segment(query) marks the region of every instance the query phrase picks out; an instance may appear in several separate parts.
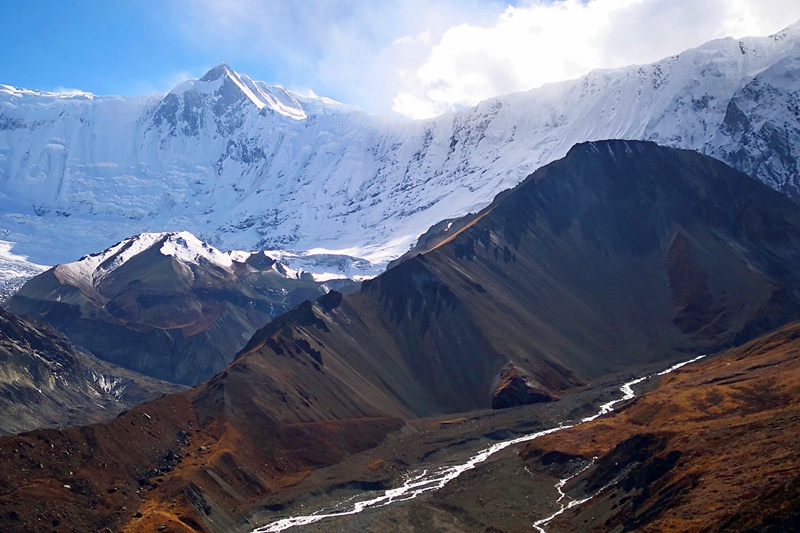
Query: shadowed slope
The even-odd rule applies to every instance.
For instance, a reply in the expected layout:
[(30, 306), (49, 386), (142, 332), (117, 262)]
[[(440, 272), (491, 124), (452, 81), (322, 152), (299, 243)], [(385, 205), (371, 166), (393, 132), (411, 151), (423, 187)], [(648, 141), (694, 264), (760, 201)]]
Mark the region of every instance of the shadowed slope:
[[(504, 367), (518, 372), (537, 390), (555, 394), (608, 373), (733, 345), (796, 318), (800, 309), (800, 208), (792, 201), (709, 157), (641, 142), (611, 141), (579, 145), (565, 158), (536, 172), (518, 187), (499, 196), (491, 206), (457, 230), (427, 237), (425, 253), (414, 255), (363, 286), (361, 291), (341, 298), (331, 295), (314, 304), (305, 304), (258, 331), (239, 357), (240, 362), (264, 361), (277, 375), (290, 360), (311, 366), (349, 392), (348, 396), (401, 416), (422, 416), (488, 407)], [(293, 390), (287, 390), (286, 405), (316, 404)]]
[(180, 386), (156, 380), (110, 364), (76, 351), (66, 339), (44, 323), (35, 323), (24, 320), (0, 308), (0, 434), (16, 433), (41, 427), (83, 424), (111, 419), (123, 410), (163, 394), (181, 390)]

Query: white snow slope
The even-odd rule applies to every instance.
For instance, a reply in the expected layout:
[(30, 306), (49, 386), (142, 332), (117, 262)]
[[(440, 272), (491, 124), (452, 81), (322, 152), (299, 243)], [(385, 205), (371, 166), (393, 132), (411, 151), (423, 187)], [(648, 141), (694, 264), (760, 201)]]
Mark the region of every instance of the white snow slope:
[(610, 138), (649, 139), (665, 145), (695, 149), (721, 159), (791, 195), (800, 197), (800, 22), (773, 36), (718, 40), (650, 65), (595, 71), (582, 78), (488, 100), (467, 111), (415, 122), (379, 118), (327, 99), (303, 97), (285, 89), (255, 81), (221, 64), (199, 80), (184, 82), (164, 97), (104, 97), (85, 94), (68, 96), (0, 86), (0, 236), (15, 244), (12, 251), (44, 265), (67, 261), (141, 232), (188, 231), (222, 250), (276, 249), (300, 253), (306, 271), (369, 275), (405, 251), (434, 223), (479, 209), (539, 167), (563, 156), (577, 142)]
[[(262, 255), (271, 260), (271, 269), (286, 279), (301, 279), (306, 276), (322, 283), (335, 279), (345, 278), (342, 272), (317, 274), (303, 267), (307, 264), (292, 254), (265, 251), (252, 253), (239, 251), (221, 252), (212, 246), (199, 240), (192, 234), (186, 231), (180, 232), (144, 233), (122, 240), (104, 251), (83, 256), (76, 261), (60, 264), (55, 268), (57, 277), (63, 282), (81, 289), (84, 294), (96, 294), (96, 290), (106, 278), (133, 258), (155, 246), (160, 246), (159, 251), (162, 255), (174, 257), (179, 263), (186, 265), (203, 263), (231, 273), (235, 272), (237, 267), (241, 268), (243, 263), (253, 259), (252, 255)], [(0, 277), (3, 273), (2, 268), (2, 241), (0, 241)], [(286, 261), (301, 265), (297, 270), (287, 266)], [(28, 279), (44, 270), (40, 265), (40, 270), (32, 274)], [(105, 301), (105, 297), (98, 295), (98, 301)]]

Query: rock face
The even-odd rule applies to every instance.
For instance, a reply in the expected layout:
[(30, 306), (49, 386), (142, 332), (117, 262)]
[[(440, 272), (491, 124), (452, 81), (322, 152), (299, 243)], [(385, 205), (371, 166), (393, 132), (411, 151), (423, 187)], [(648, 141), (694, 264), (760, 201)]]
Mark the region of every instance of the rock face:
[(500, 383), (494, 391), (491, 397), (491, 407), (494, 409), (500, 409), (529, 404), (554, 401), (558, 400), (557, 396), (537, 388), (531, 378), (521, 374), (512, 364), (503, 369), (500, 375)]
[[(800, 317), (800, 205), (710, 157), (644, 142), (608, 141), (577, 145), (566, 158), (541, 169), (476, 215), (428, 236), (425, 251), (403, 261), (349, 295), (330, 292), (313, 303), (304, 302), (257, 331), (228, 368), (192, 390), (141, 405), (108, 424), (0, 439), (0, 464), (22, 464), (21, 468), (0, 468), (0, 528), (25, 531), (36, 517), (68, 516), (81, 530), (105, 527), (151, 530), (168, 519), (171, 526), (220, 531), (244, 528), (247, 512), (268, 504), (270, 494), (291, 489), (316, 467), (332, 464), (379, 443), (407, 419), (489, 408), (505, 368), (509, 391), (523, 379), (526, 399), (530, 387), (552, 396), (621, 371), (627, 372), (735, 344)], [(70, 452), (69, 462), (54, 456), (48, 443)], [(121, 507), (142, 510), (143, 518), (134, 518)], [(748, 391), (732, 390), (730, 394), (751, 397)], [(672, 457), (658, 464), (666, 470)], [(65, 483), (80, 490), (65, 492)]]
[[(733, 96), (727, 105), (724, 118), (713, 143), (719, 145), (708, 152), (753, 176), (757, 176), (767, 184), (795, 198), (800, 198), (800, 184), (793, 176), (799, 176), (800, 147), (797, 139), (800, 131), (800, 59), (795, 55), (782, 59), (756, 75)], [(753, 53), (751, 48), (742, 53)]]
[(18, 433), (42, 427), (87, 424), (111, 419), (122, 411), (163, 394), (178, 391), (181, 387), (145, 377), (100, 361), (88, 355), (76, 351), (67, 340), (45, 324), (28, 322), (0, 308), (0, 434)]
[(800, 124), (797, 75), (800, 56), (800, 24), (772, 36), (714, 41), (653, 64), (593, 72), (579, 79), (488, 100), (466, 111), (415, 123), (380, 119), (323, 98), (308, 98), (253, 80), (222, 65), (158, 98), (128, 98), (81, 95), (71, 97), (0, 86), (0, 193), (7, 199), (0, 208), (0, 229), (18, 252), (41, 264), (56, 264), (140, 232), (187, 230), (221, 249), (345, 250), (368, 261), (354, 266), (382, 265), (407, 251), (419, 235), (437, 222), (480, 210), (498, 193), (515, 185), (536, 169), (565, 155), (575, 143), (612, 138), (641, 139), (712, 155), (790, 195), (798, 196), (798, 147)]
[(289, 308), (308, 298), (316, 298), (325, 293), (325, 287), (308, 276), (291, 277), (281, 264), (261, 253), (245, 254), (224, 254), (184, 232), (172, 234), (143, 234), (123, 241), (108, 250), (68, 264), (58, 265), (28, 282), (7, 303), (12, 311), (46, 320), (77, 344), (104, 360), (160, 379), (192, 385), (210, 377), (227, 365), (256, 329)]

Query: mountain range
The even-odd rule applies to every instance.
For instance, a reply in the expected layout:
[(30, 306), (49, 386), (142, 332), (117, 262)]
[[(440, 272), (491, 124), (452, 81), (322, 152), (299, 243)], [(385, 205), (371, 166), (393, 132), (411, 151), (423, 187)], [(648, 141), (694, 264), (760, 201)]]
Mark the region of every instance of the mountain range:
[[(407, 455), (432, 431), (419, 417), (438, 417), (440, 427), (459, 425), (487, 409), (516, 406), (509, 416), (536, 417), (537, 407), (555, 405), (562, 415), (584, 412), (603, 397), (585, 400), (589, 385), (740, 343), (800, 318), (800, 205), (708, 156), (637, 141), (606, 141), (578, 145), (563, 159), (542, 168), (475, 215), (427, 237), (429, 249), (404, 260), (348, 296), (331, 291), (313, 303), (303, 303), (261, 328), (225, 370), (192, 390), (144, 403), (110, 422), (87, 427), (39, 431), (0, 439), (0, 459), (16, 465), (0, 471), (0, 526), (9, 531), (35, 530), (37, 520), (84, 529), (177, 530), (184, 528), (213, 531), (248, 530), (289, 509), (300, 494), (337, 494), (338, 490), (390, 486), (401, 463), (365, 453), (397, 438)], [(437, 454), (460, 444), (441, 439)], [(336, 465), (351, 460), (363, 465), (354, 470)]]
[[(468, 110), (414, 122), (371, 116), (351, 106), (252, 80), (224, 63), (162, 95), (136, 98), (43, 92), (0, 85), (0, 272), (0, 404), (0, 480), (0, 531), (269, 531), (283, 518), (337, 509), (463, 464), (469, 474), (429, 496), (307, 526), (312, 530), (427, 530), (480, 531), (522, 528), (544, 530), (771, 530), (790, 527), (800, 517), (794, 437), (797, 433), (797, 341), (800, 325), (800, 22), (772, 36), (717, 40), (653, 64), (595, 71), (581, 78), (486, 101)], [(473, 454), (535, 431), (540, 437), (477, 468)], [(707, 353), (709, 358), (660, 380), (656, 372)], [(627, 400), (613, 417), (591, 417), (624, 392)]]
[(222, 63), (199, 79), (183, 82), (166, 95), (131, 98), (87, 94), (55, 94), (0, 85), (0, 236), (36, 264), (52, 264), (73, 260), (89, 250), (102, 250), (123, 239), (142, 232), (188, 231), (221, 250), (292, 250), (311, 273), (336, 271), (343, 277), (372, 277), (405, 252), (432, 224), (484, 208), (497, 193), (516, 185), (538, 167), (563, 156), (577, 142), (612, 138), (643, 139), (709, 154), (789, 195), (798, 197), (800, 23), (771, 36), (718, 40), (652, 64), (591, 72), (582, 78), (488, 100), (471, 109), (424, 121), (412, 122), (376, 117), (324, 98), (304, 96), (250, 79)]

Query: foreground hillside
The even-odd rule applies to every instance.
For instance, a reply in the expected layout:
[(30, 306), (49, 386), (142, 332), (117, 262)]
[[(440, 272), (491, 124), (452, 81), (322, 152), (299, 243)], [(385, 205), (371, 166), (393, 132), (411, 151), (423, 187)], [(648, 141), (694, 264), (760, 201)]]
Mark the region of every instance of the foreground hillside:
[(571, 499), (592, 499), (562, 514), (548, 527), (548, 531), (572, 531), (589, 526), (598, 531), (668, 530), (681, 531), (792, 531), (800, 518), (800, 452), (796, 444), (800, 429), (800, 324), (795, 323), (743, 346), (665, 378), (658, 389), (615, 415), (551, 437), (535, 441), (520, 454), (531, 466), (555, 472), (560, 462), (561, 478), (575, 471), (577, 461), (593, 465), (572, 480), (565, 490)]
[[(533, 403), (561, 410), (562, 417), (581, 407), (574, 395), (620, 371), (636, 373), (696, 354), (735, 345), (800, 317), (800, 208), (795, 202), (709, 157), (643, 142), (609, 141), (577, 145), (565, 158), (538, 171), (480, 213), (426, 239), (430, 250), (408, 259), (348, 296), (334, 292), (299, 306), (258, 331), (230, 366), (211, 380), (187, 392), (158, 399), (138, 407), (107, 424), (38, 432), (0, 439), (0, 463), (15, 466), (0, 470), (0, 528), (23, 532), (58, 522), (80, 530), (102, 528), (139, 530), (192, 528), (219, 531), (251, 527), (259, 512), (288, 508), (285, 496), (309, 478), (306, 490), (325, 493), (339, 483), (352, 489), (370, 488), (347, 470), (321, 478), (313, 474), (397, 438), (399, 454), (413, 445), (418, 417), (447, 415), (450, 423), (466, 417), (460, 412)], [(371, 465), (379, 487), (395, 483), (411, 465), (392, 453)]]
[[(796, 531), (800, 512), (800, 456), (796, 444), (800, 423), (800, 323), (794, 323), (744, 345), (683, 368), (664, 377), (648, 380), (643, 386), (656, 389), (618, 408), (614, 414), (507, 449), (429, 496), (356, 515), (325, 520), (296, 531), (451, 531), (456, 532), (519, 531), (573, 532), (674, 531)], [(471, 416), (472, 431), (462, 429), (461, 442), (468, 433), (474, 441), (489, 435), (490, 420)], [(548, 413), (537, 410), (520, 412), (520, 420), (542, 420)], [(510, 421), (506, 439), (520, 432), (523, 423)], [(578, 406), (568, 418), (576, 422), (585, 412)], [(419, 437), (419, 448), (426, 451), (434, 444)], [(381, 446), (372, 455), (380, 458), (392, 448)], [(307, 510), (295, 505), (289, 514), (307, 515)], [(448, 434), (439, 428), (434, 434), (440, 442)], [(450, 437), (449, 445), (458, 446), (458, 437)], [(359, 475), (370, 478), (366, 467)], [(272, 513), (272, 520), (287, 513)]]

